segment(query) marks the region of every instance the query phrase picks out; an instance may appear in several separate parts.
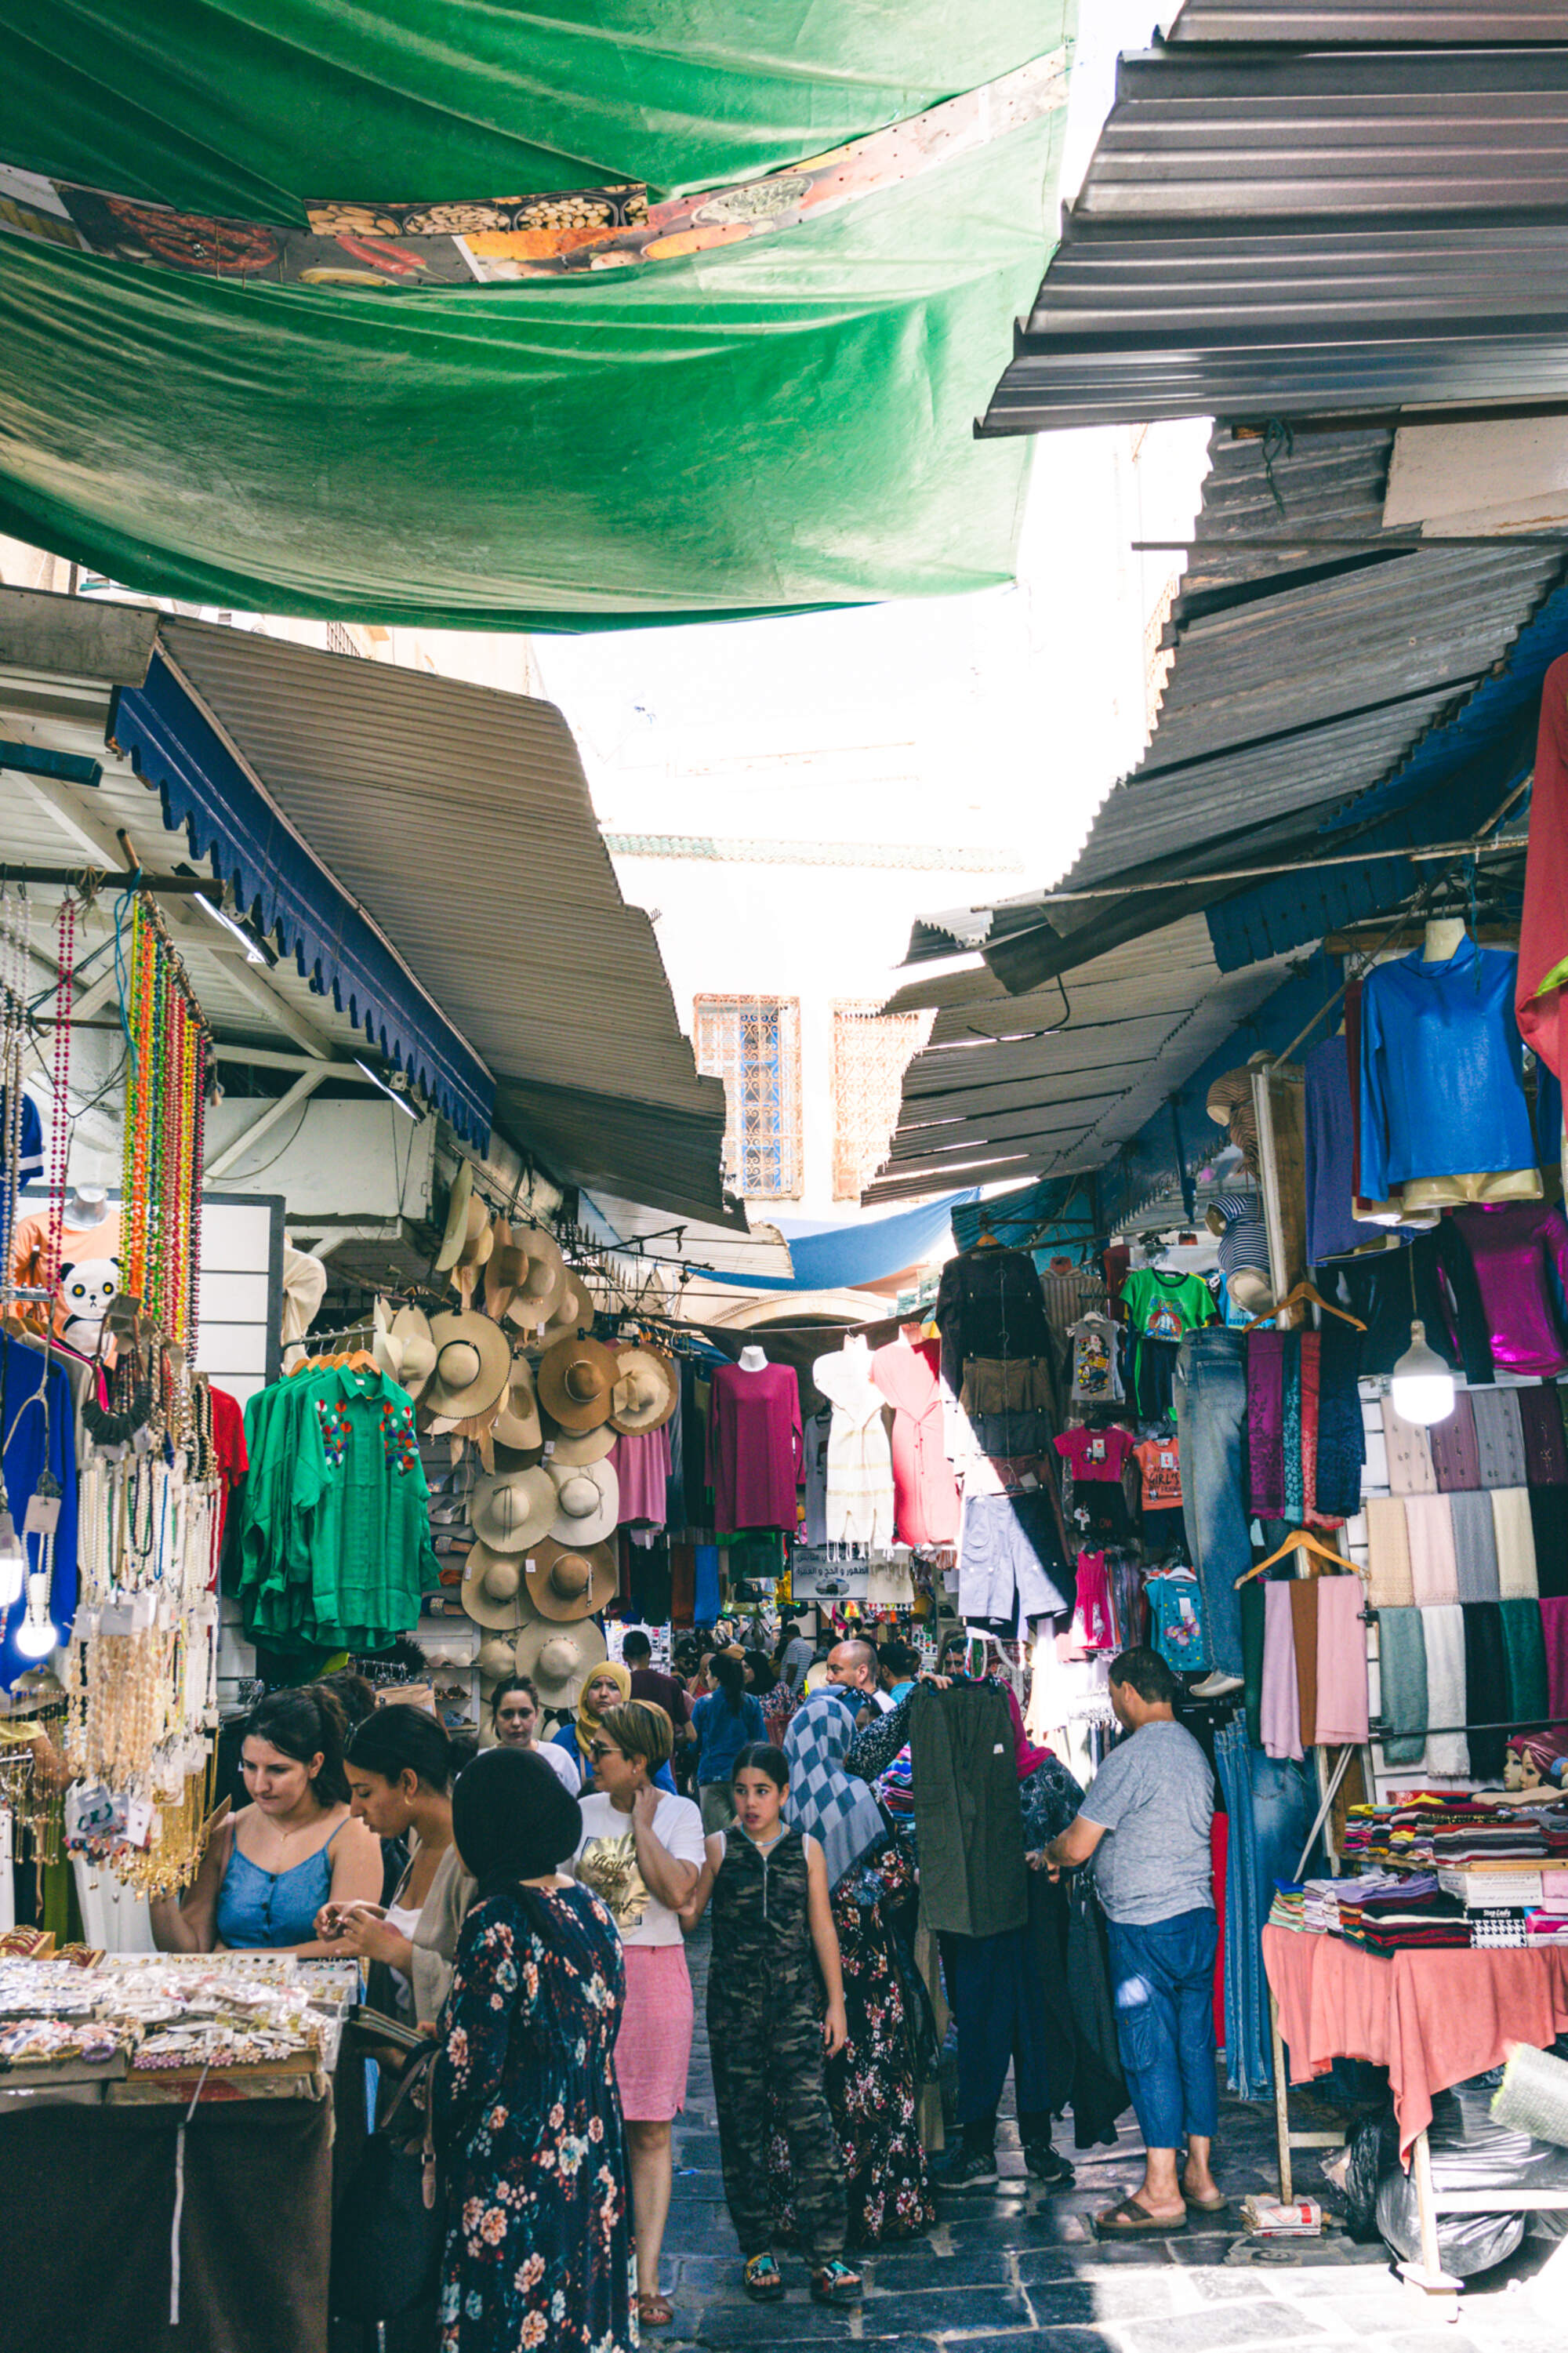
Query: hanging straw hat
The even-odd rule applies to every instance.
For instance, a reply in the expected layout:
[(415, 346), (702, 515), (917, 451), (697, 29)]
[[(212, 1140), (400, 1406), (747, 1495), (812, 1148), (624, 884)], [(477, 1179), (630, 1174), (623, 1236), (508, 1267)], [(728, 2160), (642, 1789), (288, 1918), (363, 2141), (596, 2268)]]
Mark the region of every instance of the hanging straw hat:
[(416, 1400), (422, 1396), (435, 1368), (437, 1353), (427, 1318), (418, 1310), (408, 1306), (393, 1313), (385, 1301), (376, 1301), (372, 1351), (376, 1365)]
[(516, 1662), (516, 1652), (512, 1642), (493, 1635), (480, 1644), (476, 1661), (482, 1681), (493, 1683), (513, 1672)]
[(430, 1413), (453, 1422), (487, 1413), (500, 1401), (509, 1386), (512, 1358), (510, 1344), (502, 1329), (487, 1317), (471, 1310), (436, 1315), (427, 1327), (435, 1353), (434, 1367), (423, 1389), (423, 1402)]
[(459, 1162), (448, 1198), (446, 1229), (434, 1262), (435, 1272), (447, 1272), (456, 1266), (468, 1234), (469, 1210), (472, 1198), (472, 1167), (466, 1159)]
[(522, 1552), (544, 1538), (553, 1523), (559, 1507), (555, 1486), (542, 1467), (478, 1480), (470, 1498), (468, 1518), (477, 1538), (492, 1550), (511, 1554)]
[[(608, 1654), (604, 1632), (589, 1616), (564, 1626), (544, 1615), (524, 1625), (515, 1644), (515, 1671), (531, 1677), (544, 1707), (563, 1708), (574, 1704), (582, 1687)], [(483, 1650), (479, 1658), (483, 1672)]]
[(617, 1524), (619, 1506), (618, 1478), (614, 1465), (607, 1458), (590, 1465), (558, 1465), (552, 1457), (545, 1466), (557, 1495), (558, 1508), (549, 1533), (554, 1542), (576, 1547), (589, 1546), (610, 1535)]
[(464, 1610), (477, 1624), (486, 1628), (516, 1630), (529, 1614), (528, 1596), (524, 1589), (524, 1572), (521, 1557), (515, 1555), (498, 1551), (483, 1544), (474, 1545), (464, 1567), (460, 1596)]
[(518, 1451), (532, 1451), (542, 1447), (543, 1436), (531, 1369), (525, 1358), (519, 1356), (513, 1360), (510, 1385), (490, 1429), (495, 1444)]
[(553, 1467), (590, 1465), (601, 1461), (611, 1452), (616, 1442), (616, 1434), (607, 1420), (596, 1429), (584, 1432), (565, 1432), (558, 1425), (544, 1421), (544, 1433), (547, 1443), (546, 1461)]
[(570, 1433), (595, 1430), (609, 1419), (619, 1371), (614, 1350), (593, 1339), (566, 1337), (555, 1343), (541, 1359), (536, 1385), (540, 1401), (553, 1420)]
[(563, 1299), (565, 1276), (563, 1261), (553, 1237), (539, 1226), (528, 1226), (514, 1231), (499, 1219), (495, 1229), (495, 1246), (485, 1271), (486, 1312), (533, 1331), (543, 1326)]
[(549, 1538), (530, 1556), (525, 1571), (527, 1597), (536, 1613), (557, 1622), (587, 1619), (605, 1608), (618, 1591), (619, 1571), (614, 1548), (610, 1544), (563, 1545)]
[(596, 1314), (592, 1296), (584, 1279), (574, 1271), (563, 1269), (562, 1293), (552, 1314), (541, 1334), (542, 1342), (548, 1347), (560, 1338), (575, 1336), (580, 1331), (591, 1330)]
[(617, 1355), (619, 1375), (610, 1424), (620, 1435), (648, 1432), (662, 1426), (673, 1414), (679, 1393), (679, 1381), (673, 1365), (666, 1356), (645, 1345), (621, 1349)]

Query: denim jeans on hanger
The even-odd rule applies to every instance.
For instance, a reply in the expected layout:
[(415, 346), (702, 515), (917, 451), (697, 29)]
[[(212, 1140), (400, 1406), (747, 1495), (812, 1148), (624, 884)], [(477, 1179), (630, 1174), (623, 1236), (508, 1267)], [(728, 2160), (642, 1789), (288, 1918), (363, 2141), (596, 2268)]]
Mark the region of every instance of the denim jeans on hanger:
[[(1213, 1749), (1228, 1819), (1223, 1981), (1228, 2087), (1246, 2100), (1263, 2098), (1273, 2087), (1268, 1996), (1261, 1953), (1261, 1933), (1273, 1895), (1271, 1880), (1265, 1894), (1254, 1799), (1253, 1753), (1248, 1746), (1242, 1717), (1217, 1728)], [(1279, 1842), (1277, 1825), (1269, 1823), (1269, 1843), (1277, 1849)], [(1312, 1817), (1309, 1813), (1300, 1833), (1303, 1838)], [(1284, 1870), (1291, 1872), (1296, 1858), (1293, 1852)]]
[(1234, 1581), (1253, 1565), (1244, 1481), (1247, 1413), (1245, 1338), (1241, 1332), (1213, 1325), (1188, 1335), (1182, 1343), (1173, 1383), (1185, 1518), (1191, 1562), (1200, 1584), (1212, 1665), (1216, 1671), (1239, 1677), (1244, 1674), (1240, 1605)]

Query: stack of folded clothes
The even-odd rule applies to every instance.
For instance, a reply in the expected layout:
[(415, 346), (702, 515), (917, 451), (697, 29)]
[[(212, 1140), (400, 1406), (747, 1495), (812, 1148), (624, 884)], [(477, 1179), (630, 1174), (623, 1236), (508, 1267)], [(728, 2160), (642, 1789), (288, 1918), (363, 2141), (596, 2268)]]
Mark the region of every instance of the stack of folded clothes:
[(1341, 1936), (1365, 1950), (1386, 1957), (1404, 1948), (1469, 1948), (1469, 1922), (1463, 1904), (1439, 1891), (1435, 1875), (1413, 1873), (1406, 1876), (1397, 1890), (1359, 1897), (1360, 1882), (1347, 1883), (1340, 1895)]

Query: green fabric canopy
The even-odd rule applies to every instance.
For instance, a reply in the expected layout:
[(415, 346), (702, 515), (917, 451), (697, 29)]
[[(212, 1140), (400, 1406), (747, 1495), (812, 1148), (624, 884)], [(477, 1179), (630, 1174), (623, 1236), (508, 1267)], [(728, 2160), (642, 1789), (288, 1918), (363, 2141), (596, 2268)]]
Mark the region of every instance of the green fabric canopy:
[[(134, 587), (207, 604), (392, 622), (569, 628), (698, 618), (968, 589), (1010, 577), (1027, 445), (971, 438), (1050, 244), (1063, 108), (985, 145), (751, 242), (605, 275), (381, 294), (198, 275), (0, 236), (0, 531), (74, 557)], [(601, 1), (576, 23), (474, 0), (407, 0), (378, 13), (333, 1), (61, 0), (45, 17), (4, 0), (9, 72), (0, 79), (0, 160), (142, 200), (292, 226), (309, 200), (445, 201), (644, 180), (656, 195), (775, 170), (985, 83), (1069, 39), (1072, 0), (977, 9), (938, 0)]]

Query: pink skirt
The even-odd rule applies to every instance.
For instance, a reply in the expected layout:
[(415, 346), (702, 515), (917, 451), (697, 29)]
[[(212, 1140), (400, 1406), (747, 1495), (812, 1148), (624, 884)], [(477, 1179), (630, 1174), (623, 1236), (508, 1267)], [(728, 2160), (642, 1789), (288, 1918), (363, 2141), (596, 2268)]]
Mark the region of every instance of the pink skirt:
[(616, 2049), (616, 2073), (624, 2116), (632, 2121), (668, 2121), (684, 2109), (693, 2032), (693, 1996), (683, 1945), (624, 1947), (626, 1989)]

